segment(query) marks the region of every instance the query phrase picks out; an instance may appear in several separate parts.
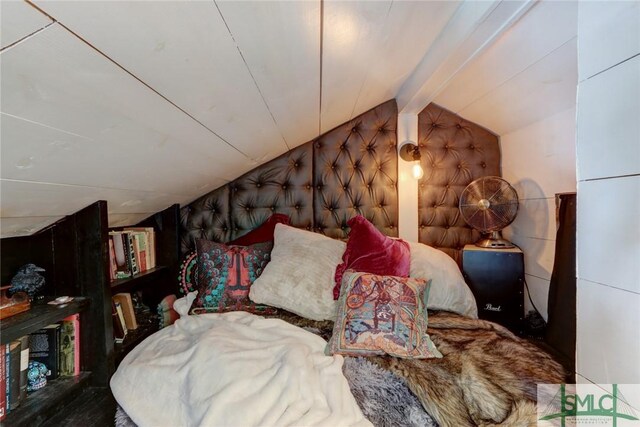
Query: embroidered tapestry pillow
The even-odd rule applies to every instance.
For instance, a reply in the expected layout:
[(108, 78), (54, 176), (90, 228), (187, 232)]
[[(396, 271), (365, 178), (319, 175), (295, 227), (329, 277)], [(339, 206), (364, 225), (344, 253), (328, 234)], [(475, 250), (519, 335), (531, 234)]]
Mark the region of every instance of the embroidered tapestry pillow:
[(273, 311), (270, 307), (256, 305), (248, 299), (251, 285), (261, 274), (270, 259), (270, 253), (273, 246), (271, 242), (257, 244), (249, 246), (231, 246), (206, 240), (200, 239), (196, 241), (197, 254), (198, 294), (193, 306), (193, 312), (217, 312), (242, 310), (257, 313), (262, 313)]
[(408, 243), (400, 239), (393, 239), (383, 234), (370, 222), (362, 216), (358, 215), (350, 219), (347, 224), (351, 228), (345, 252), (342, 256), (342, 263), (336, 268), (335, 277), (335, 286), (333, 292), (334, 300), (339, 298), (343, 272), (349, 269), (361, 272), (392, 276), (409, 277), (411, 257)]
[(355, 356), (389, 355), (404, 358), (438, 358), (442, 356), (430, 339), (427, 333), (427, 304), (430, 282), (420, 279), (376, 275), (348, 270), (344, 274), (338, 306), (338, 311), (332, 336), (327, 347), (327, 353)]

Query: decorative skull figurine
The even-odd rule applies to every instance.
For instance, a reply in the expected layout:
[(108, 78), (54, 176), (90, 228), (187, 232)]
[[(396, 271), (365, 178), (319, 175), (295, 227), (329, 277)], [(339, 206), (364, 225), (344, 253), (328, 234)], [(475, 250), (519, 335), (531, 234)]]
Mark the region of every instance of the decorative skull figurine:
[(49, 370), (46, 365), (40, 362), (34, 361), (29, 361), (27, 375), (28, 379), (27, 390), (28, 392), (32, 392), (40, 389), (44, 387), (47, 382), (46, 375)]

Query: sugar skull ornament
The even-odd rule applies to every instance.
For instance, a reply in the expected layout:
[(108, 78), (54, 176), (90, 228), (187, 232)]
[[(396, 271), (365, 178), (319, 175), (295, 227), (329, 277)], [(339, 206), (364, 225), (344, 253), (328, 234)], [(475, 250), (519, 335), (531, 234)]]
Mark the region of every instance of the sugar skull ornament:
[(46, 375), (49, 370), (46, 365), (40, 362), (34, 361), (29, 361), (27, 373), (28, 382), (27, 385), (27, 391), (32, 392), (40, 389), (44, 387), (47, 382)]

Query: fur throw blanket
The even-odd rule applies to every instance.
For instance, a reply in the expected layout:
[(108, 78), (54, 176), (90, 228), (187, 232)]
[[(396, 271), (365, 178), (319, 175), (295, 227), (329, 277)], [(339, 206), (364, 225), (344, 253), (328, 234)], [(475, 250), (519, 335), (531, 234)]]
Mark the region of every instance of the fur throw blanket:
[[(429, 312), (428, 333), (438, 349), (444, 356), (440, 359), (402, 359), (391, 357), (372, 357), (368, 360), (404, 379), (428, 413), (442, 427), (506, 425), (504, 426), (536, 426), (536, 403), (537, 383), (559, 384), (565, 381), (565, 370), (545, 352), (530, 342), (516, 336), (507, 329), (492, 322), (469, 318), (449, 312)], [(278, 317), (291, 323), (319, 332), (325, 339), (329, 339), (332, 329), (332, 322), (315, 322), (293, 315), (281, 313)]]
[(404, 378), (430, 415), (443, 427), (469, 425), (496, 425), (523, 426), (536, 425), (536, 402), (537, 383), (563, 383), (565, 376), (563, 368), (547, 354), (531, 343), (517, 337), (505, 328), (492, 322), (467, 318), (459, 315), (445, 312), (430, 313), (428, 329), (431, 339), (443, 355), (443, 359), (400, 359), (389, 357), (371, 358), (372, 362)]
[(362, 357), (355, 358), (345, 357), (343, 368), (343, 372), (348, 381), (352, 393), (364, 415), (375, 427), (394, 427), (398, 426), (413, 427), (437, 427), (437, 425), (427, 413), (417, 398), (409, 389), (405, 381), (397, 376)]

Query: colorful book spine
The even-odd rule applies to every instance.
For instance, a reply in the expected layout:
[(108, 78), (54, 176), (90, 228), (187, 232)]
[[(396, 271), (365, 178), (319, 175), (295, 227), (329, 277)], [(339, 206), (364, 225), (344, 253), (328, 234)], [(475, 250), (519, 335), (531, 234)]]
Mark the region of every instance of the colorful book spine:
[(124, 247), (131, 270), (131, 274), (134, 275), (139, 273), (139, 269), (137, 261), (135, 255), (135, 249), (133, 240), (132, 236), (130, 232), (123, 232), (122, 234)]
[(8, 398), (9, 406), (9, 410), (12, 411), (18, 407), (20, 403), (20, 376), (21, 354), (21, 344), (20, 340), (16, 340), (9, 343), (10, 358), (8, 378), (9, 388), (9, 400)]
[(61, 323), (59, 359), (59, 376), (72, 376), (76, 375), (76, 361), (77, 357), (76, 353), (80, 351), (77, 345), (77, 338), (79, 334), (77, 327), (79, 324), (79, 314), (74, 314), (64, 319)]
[(113, 296), (113, 300), (121, 306), (125, 321), (125, 325), (128, 330), (134, 330), (138, 328), (138, 326), (132, 299), (131, 294), (127, 293), (118, 293)]
[(151, 269), (156, 266), (155, 239), (155, 231), (153, 227), (132, 227), (127, 229), (129, 231), (133, 231), (142, 232), (145, 234), (146, 246), (147, 251), (146, 254), (146, 268)]
[(29, 335), (26, 335), (20, 338), (20, 381), (19, 385), (20, 391), (20, 400), (21, 402), (27, 398), (28, 373), (29, 351)]
[(121, 343), (126, 335), (126, 329), (123, 322), (121, 323), (117, 310), (116, 306), (115, 301), (112, 300), (112, 319), (114, 331), (113, 333), (115, 341)]
[(0, 348), (0, 421), (5, 420), (8, 410), (6, 403), (7, 372), (6, 369), (6, 345), (2, 345)]
[(119, 232), (111, 232), (110, 235), (112, 237), (114, 246), (114, 252), (116, 263), (116, 278), (121, 279), (131, 277), (131, 271), (127, 253), (129, 251), (125, 251), (126, 245), (124, 241), (123, 234)]
[(10, 383), (9, 379), (10, 375), (10, 345), (6, 343), (4, 352), (5, 356), (5, 361), (4, 368), (5, 366), (4, 376), (5, 384), (4, 382), (5, 397), (4, 402), (7, 415), (10, 411), (9, 398), (10, 400)]
[(142, 232), (136, 232), (131, 234), (132, 238), (133, 238), (136, 258), (139, 264), (138, 266), (141, 273), (147, 270), (147, 254), (146, 237), (146, 233)]
[(109, 273), (110, 271), (110, 280), (115, 280), (117, 277), (117, 264), (115, 254), (115, 250), (113, 238), (112, 236), (109, 236), (109, 250), (110, 268)]

